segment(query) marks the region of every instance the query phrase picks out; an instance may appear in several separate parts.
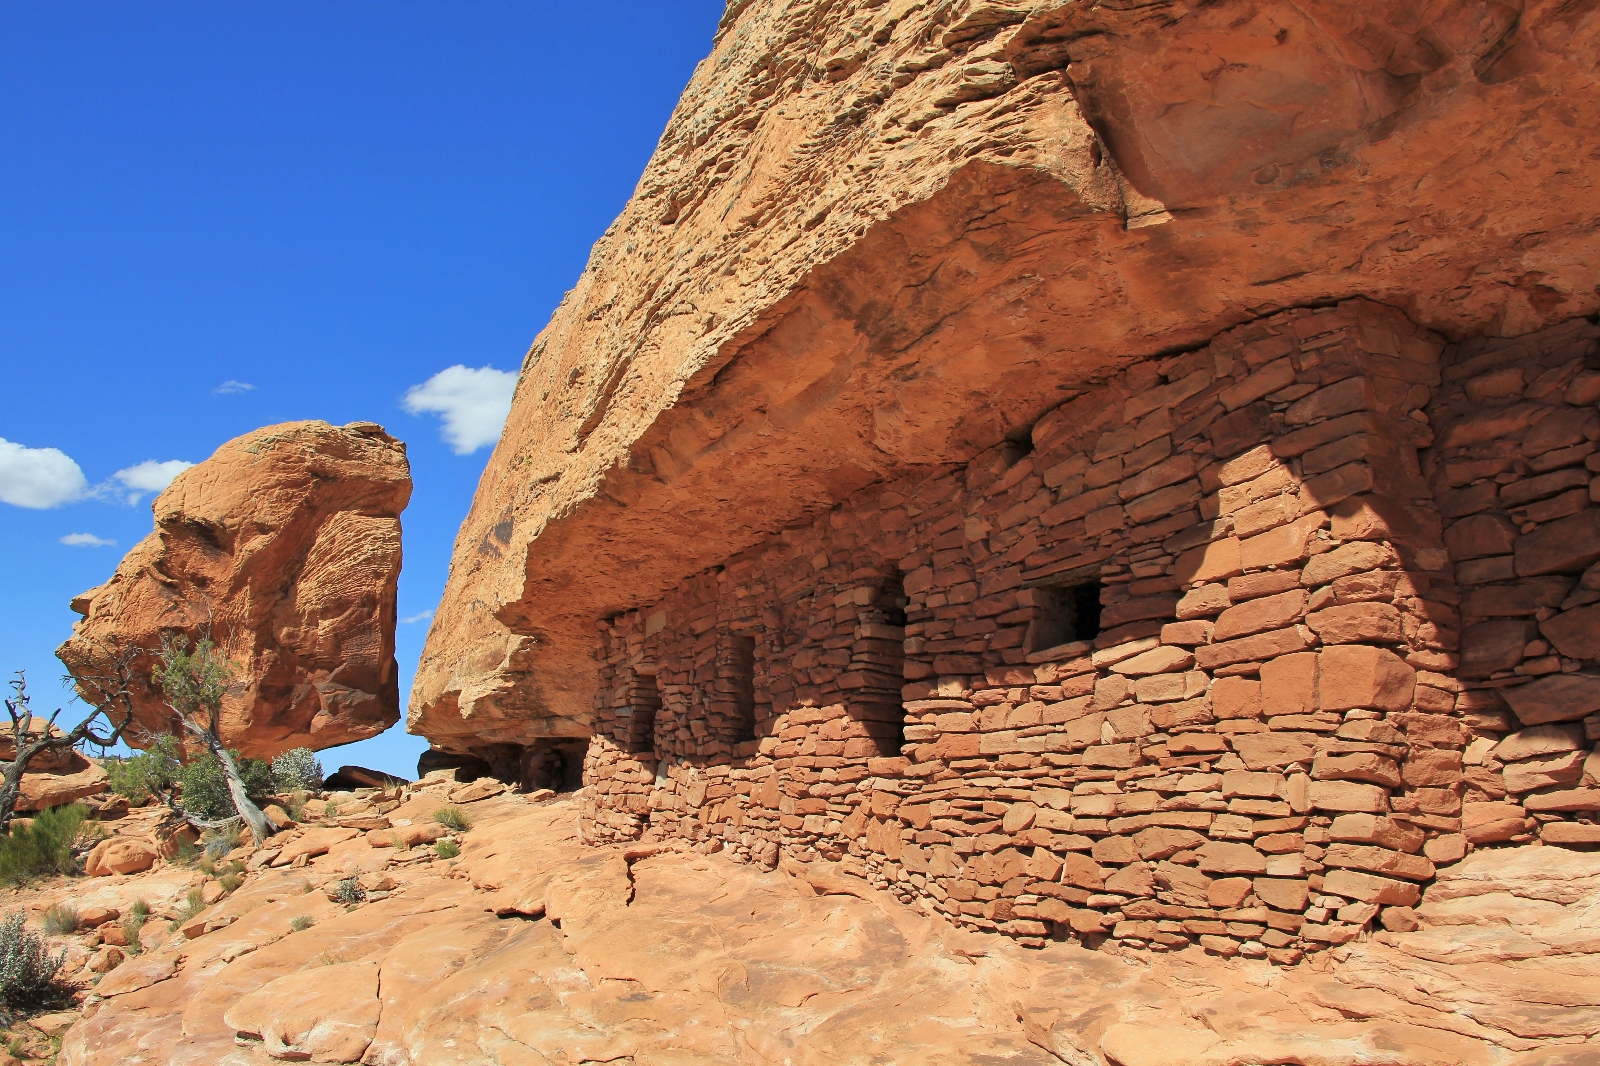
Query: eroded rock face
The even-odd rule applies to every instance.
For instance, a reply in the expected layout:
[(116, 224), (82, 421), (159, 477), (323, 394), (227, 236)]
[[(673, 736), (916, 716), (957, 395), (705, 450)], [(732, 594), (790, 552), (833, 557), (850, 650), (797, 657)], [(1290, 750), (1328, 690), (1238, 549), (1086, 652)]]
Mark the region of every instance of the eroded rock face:
[[(185, 471), (154, 502), (156, 529), (129, 552), (109, 581), (74, 600), (73, 607), (85, 616), (57, 653), (76, 677), (95, 666), (106, 647), (130, 643), (153, 652), (165, 631), (195, 635), (206, 625), (238, 672), (238, 682), (223, 704), (222, 732), (225, 743), (258, 758), (299, 746), (322, 748), (373, 736), (398, 720), (398, 676), (394, 658), (395, 596), (401, 561), (400, 515), (412, 490), (404, 446), (372, 422), (335, 427), (323, 422), (294, 422), (264, 428), (226, 443), (209, 459)], [(139, 659), (143, 683), (136, 695), (135, 717), (146, 730), (169, 730), (167, 709), (150, 681), (152, 656)]]
[(1264, 2), (1124, 8), (1052, 2), (798, 4), (752, 0), (730, 5), (712, 55), (698, 68), (628, 208), (596, 246), (587, 271), (529, 352), (512, 414), (457, 542), (451, 577), (418, 673), (407, 726), (441, 748), (507, 763), (500, 749), (584, 736), (595, 693), (595, 621), (646, 604), (770, 534), (810, 520), (871, 482), (969, 460), (1003, 439), (1023, 439), (1041, 413), (1151, 354), (1196, 347), (1234, 326), (1285, 309), (1363, 295), (1446, 337), (1521, 335), (1595, 310), (1600, 238), (1587, 159), (1600, 125), (1593, 68), (1600, 22), (1590, 5), (1443, 2), (1410, 7)]

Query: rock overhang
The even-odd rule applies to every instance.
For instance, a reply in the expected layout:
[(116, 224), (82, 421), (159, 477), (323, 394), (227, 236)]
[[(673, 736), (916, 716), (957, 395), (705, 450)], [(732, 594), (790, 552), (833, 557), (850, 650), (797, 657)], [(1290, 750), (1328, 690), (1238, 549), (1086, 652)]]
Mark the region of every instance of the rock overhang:
[[(651, 600), (765, 535), (810, 519), (863, 485), (921, 465), (964, 462), (1088, 385), (1142, 357), (1200, 346), (1225, 328), (1287, 308), (1365, 294), (1448, 336), (1521, 333), (1595, 308), (1593, 189), (1571, 166), (1593, 140), (1574, 104), (1595, 88), (1581, 73), (1594, 25), (1553, 5), (1530, 5), (1513, 24), (1496, 10), (1456, 4), (1410, 26), (1408, 15), (1256, 5), (1245, 21), (1179, 5), (1149, 17), (1055, 4), (859, 5), (843, 18), (773, 3), (731, 8), (714, 53), (697, 71), (629, 207), (597, 245), (588, 269), (528, 354), (512, 415), (458, 541), (452, 575), (420, 669), (407, 727), (452, 750), (582, 733), (593, 691), (595, 621)], [(1278, 117), (1305, 112), (1316, 120), (1291, 137), (1249, 120), (1267, 99)], [(1156, 104), (1182, 89), (1210, 124), (1173, 123)], [(1502, 167), (1513, 154), (1530, 173), (1526, 195), (1508, 195)], [(1282, 48), (1317, 76), (1286, 79)], [(1197, 75), (1217, 68), (1227, 62), (1223, 88)]]

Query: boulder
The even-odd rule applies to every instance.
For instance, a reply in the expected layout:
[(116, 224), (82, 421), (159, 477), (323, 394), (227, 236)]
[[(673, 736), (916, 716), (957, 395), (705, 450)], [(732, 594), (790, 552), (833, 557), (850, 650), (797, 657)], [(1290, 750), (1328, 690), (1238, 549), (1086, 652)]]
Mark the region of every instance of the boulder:
[(103, 768), (76, 750), (68, 749), (67, 757), (59, 763), (59, 768), (40, 772), (33, 772), (31, 761), (29, 772), (24, 773), (16, 809), (20, 811), (37, 811), (70, 803), (80, 799), (104, 793), (109, 787), (109, 777)]
[[(154, 501), (155, 530), (129, 552), (108, 582), (74, 599), (72, 607), (84, 616), (57, 654), (78, 679), (103, 664), (108, 647), (131, 645), (154, 651), (163, 633), (176, 629), (194, 636), (206, 625), (240, 675), (224, 702), (221, 726), (224, 742), (249, 756), (266, 757), (296, 746), (322, 748), (374, 736), (399, 719), (398, 674), (394, 658), (395, 596), (401, 558), (399, 517), (412, 489), (404, 446), (373, 423), (296, 422), (266, 427), (224, 444), (212, 457), (180, 474)], [(151, 657), (141, 657), (134, 695), (134, 718), (152, 732), (169, 728), (169, 713), (149, 676)]]
[(329, 791), (350, 790), (361, 788), (374, 788), (385, 789), (409, 783), (406, 779), (355, 765), (344, 765), (324, 780), (324, 788)]
[(130, 874), (149, 869), (159, 857), (156, 847), (147, 841), (119, 836), (102, 841), (91, 850), (86, 858), (85, 871), (88, 876), (107, 876), (113, 874)]

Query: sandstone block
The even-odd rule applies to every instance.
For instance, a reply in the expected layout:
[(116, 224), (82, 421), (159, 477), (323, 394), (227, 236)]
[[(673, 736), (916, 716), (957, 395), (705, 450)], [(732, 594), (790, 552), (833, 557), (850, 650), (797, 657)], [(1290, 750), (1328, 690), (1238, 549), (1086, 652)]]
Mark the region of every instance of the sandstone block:
[(1248, 600), (1224, 610), (1216, 622), (1212, 637), (1214, 641), (1225, 641), (1267, 630), (1278, 629), (1291, 625), (1304, 615), (1307, 597), (1303, 590), (1296, 589), (1279, 595)]
[(1600, 659), (1600, 603), (1561, 612), (1540, 623), (1540, 631), (1563, 656), (1578, 659)]
[(1330, 509), (1331, 524), (1330, 531), (1340, 541), (1359, 541), (1394, 540), (1409, 536), (1415, 532), (1417, 524), (1405, 504), (1387, 497), (1376, 495), (1359, 495), (1342, 501)]
[(1200, 619), (1220, 612), (1230, 606), (1231, 602), (1226, 586), (1221, 584), (1205, 584), (1193, 589), (1181, 598), (1176, 607), (1176, 617), (1181, 620)]
[(1013, 803), (1007, 810), (1002, 820), (1002, 831), (1008, 834), (1014, 834), (1030, 828), (1035, 822), (1039, 809), (1034, 803)]
[(1506, 764), (1503, 771), (1504, 786), (1509, 793), (1521, 793), (1541, 789), (1566, 786), (1577, 784), (1581, 780), (1586, 751), (1571, 751), (1556, 754), (1537, 756)]
[(1312, 652), (1301, 652), (1280, 656), (1264, 663), (1260, 670), (1263, 712), (1268, 717), (1314, 713), (1316, 709), (1317, 676), (1319, 660), (1317, 654)]
[(1413, 826), (1390, 818), (1367, 813), (1347, 813), (1337, 816), (1329, 830), (1330, 837), (1336, 841), (1374, 845), (1396, 851), (1414, 853), (1424, 846), (1424, 833)]
[(1492, 843), (1506, 840), (1524, 831), (1525, 815), (1523, 808), (1517, 804), (1501, 802), (1467, 802), (1462, 805), (1462, 826), (1464, 835), (1469, 842), (1476, 844)]
[(1323, 891), (1363, 902), (1385, 905), (1413, 906), (1420, 900), (1421, 892), (1417, 885), (1404, 881), (1349, 869), (1335, 869), (1329, 871), (1324, 878)]
[(1233, 740), (1233, 747), (1247, 769), (1257, 771), (1280, 769), (1295, 763), (1310, 765), (1315, 749), (1315, 734), (1275, 731), (1237, 735)]
[(1356, 708), (1391, 711), (1406, 710), (1412, 703), (1416, 672), (1395, 654), (1385, 649), (1356, 645), (1342, 645), (1323, 649), (1320, 654), (1318, 704), (1323, 711), (1341, 711)]
[(1354, 376), (1321, 388), (1292, 404), (1284, 414), (1287, 425), (1301, 425), (1323, 418), (1331, 418), (1355, 412), (1374, 409), (1377, 403), (1375, 388), (1371, 379), (1364, 376)]
[(1328, 866), (1356, 869), (1405, 880), (1424, 881), (1432, 879), (1436, 873), (1433, 863), (1424, 856), (1391, 850), (1383, 847), (1350, 843), (1334, 843), (1328, 847), (1322, 861)]
[(1546, 844), (1559, 845), (1589, 845), (1600, 844), (1600, 825), (1571, 822), (1548, 822), (1540, 827), (1540, 837)]
[(1517, 536), (1517, 527), (1503, 515), (1482, 514), (1466, 517), (1450, 525), (1443, 536), (1452, 559), (1458, 562), (1485, 557), (1506, 555), (1512, 552)]
[(1600, 811), (1600, 788), (1574, 788), (1540, 793), (1524, 797), (1523, 803), (1527, 810), (1541, 812)]
[(1224, 677), (1216, 679), (1209, 690), (1212, 712), (1217, 719), (1251, 719), (1260, 717), (1262, 713), (1262, 682), (1242, 677)]
[(1307, 615), (1306, 623), (1321, 639), (1324, 645), (1366, 643), (1398, 643), (1402, 641), (1400, 612), (1389, 603), (1359, 602), (1331, 607)]
[(1549, 522), (1528, 534), (1518, 537), (1514, 547), (1517, 575), (1524, 576), (1557, 573), (1578, 573), (1600, 558), (1600, 508), (1591, 507), (1574, 515)]
[(1317, 511), (1286, 525), (1240, 542), (1240, 559), (1243, 569), (1264, 569), (1274, 566), (1282, 567), (1298, 563), (1307, 557), (1310, 537), (1329, 521), (1325, 512)]
[(1584, 750), (1587, 746), (1586, 734), (1581, 724), (1547, 724), (1527, 728), (1506, 737), (1493, 747), (1491, 754), (1503, 762), (1508, 762), (1535, 757)]
[(1200, 668), (1209, 670), (1235, 663), (1261, 661), (1314, 647), (1316, 638), (1307, 627), (1298, 626), (1257, 634), (1230, 641), (1195, 648), (1195, 662)]
[(1402, 766), (1402, 777), (1405, 783), (1414, 788), (1450, 788), (1462, 779), (1462, 753), (1455, 750), (1413, 748)]
[(1340, 577), (1380, 568), (1394, 561), (1393, 551), (1383, 545), (1366, 542), (1347, 543), (1311, 559), (1301, 571), (1301, 584), (1307, 587), (1316, 587), (1328, 584)]
[(1478, 622), (1462, 629), (1460, 641), (1460, 673), (1467, 677), (1486, 677), (1499, 671), (1511, 669), (1521, 663), (1526, 645), (1532, 640), (1536, 631), (1535, 622), (1520, 620)]
[(1129, 676), (1141, 676), (1187, 670), (1195, 664), (1195, 656), (1184, 649), (1170, 646), (1161, 646), (1114, 664), (1109, 668), (1114, 672)]
[(1222, 793), (1226, 798), (1241, 797), (1268, 798), (1280, 798), (1285, 792), (1285, 779), (1281, 774), (1243, 770), (1231, 770), (1222, 774)]
[(1253, 890), (1253, 883), (1250, 878), (1238, 877), (1228, 877), (1213, 880), (1207, 889), (1207, 903), (1210, 907), (1218, 909), (1233, 909), (1240, 906)]
[(1267, 869), (1267, 857), (1249, 844), (1211, 841), (1199, 847), (1197, 868), (1208, 873), (1237, 874), (1264, 874)]
[(1436, 864), (1447, 864), (1459, 861), (1466, 855), (1468, 842), (1465, 835), (1457, 833), (1435, 836), (1426, 842), (1423, 848), (1424, 854)]
[(1308, 882), (1303, 879), (1256, 877), (1252, 883), (1254, 893), (1267, 905), (1282, 911), (1299, 912), (1305, 909), (1309, 896)]
[(1399, 787), (1402, 779), (1398, 764), (1391, 758), (1374, 753), (1363, 752), (1344, 754), (1320, 754), (1316, 756), (1311, 769), (1312, 778), (1320, 781), (1327, 780), (1365, 781), (1391, 788)]
[(1061, 877), (1062, 883), (1079, 887), (1098, 890), (1104, 887), (1108, 871), (1093, 859), (1076, 852), (1069, 852), (1062, 857), (1063, 865)]
[(1520, 721), (1527, 726), (1578, 720), (1600, 710), (1600, 676), (1577, 673), (1553, 675), (1501, 691), (1502, 696)]
[(1312, 781), (1309, 790), (1309, 800), (1312, 807), (1321, 810), (1339, 812), (1353, 812), (1386, 813), (1389, 809), (1388, 789), (1378, 785), (1345, 781)]
[(1140, 859), (1151, 861), (1167, 858), (1179, 852), (1200, 846), (1206, 842), (1206, 838), (1190, 830), (1161, 827), (1151, 827), (1134, 835), (1133, 839)]
[(1241, 541), (1234, 537), (1226, 537), (1187, 551), (1178, 557), (1174, 564), (1174, 576), (1180, 582), (1186, 584), (1196, 584), (1224, 579), (1242, 572)]

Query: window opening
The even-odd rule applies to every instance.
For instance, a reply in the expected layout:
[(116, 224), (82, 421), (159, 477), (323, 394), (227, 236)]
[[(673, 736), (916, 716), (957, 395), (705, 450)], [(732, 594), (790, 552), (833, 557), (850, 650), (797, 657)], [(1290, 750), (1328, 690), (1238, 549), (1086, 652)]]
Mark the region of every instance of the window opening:
[(1032, 653), (1071, 643), (1093, 640), (1101, 631), (1101, 582), (1094, 581), (1067, 586), (1041, 588), (1034, 591), (1043, 594), (1043, 603), (1037, 605), (1035, 617), (1030, 624), (1025, 644), (1026, 650)]
[(904, 740), (905, 716), (901, 693), (904, 682), (906, 602), (902, 575), (897, 574), (878, 589), (871, 603), (859, 612), (855, 639), (851, 646), (851, 662), (840, 685), (848, 692), (847, 706), (860, 729), (869, 739), (875, 756), (899, 756)]
[(755, 739), (755, 638), (746, 636), (730, 635), (725, 640), (722, 654), (718, 657), (714, 699), (715, 711), (720, 713), (721, 721), (713, 723), (719, 733), (734, 745)]
[(631, 753), (650, 753), (655, 751), (655, 720), (662, 703), (656, 679), (653, 675), (635, 671), (622, 691), (620, 704), (617, 708), (616, 740), (623, 749)]

